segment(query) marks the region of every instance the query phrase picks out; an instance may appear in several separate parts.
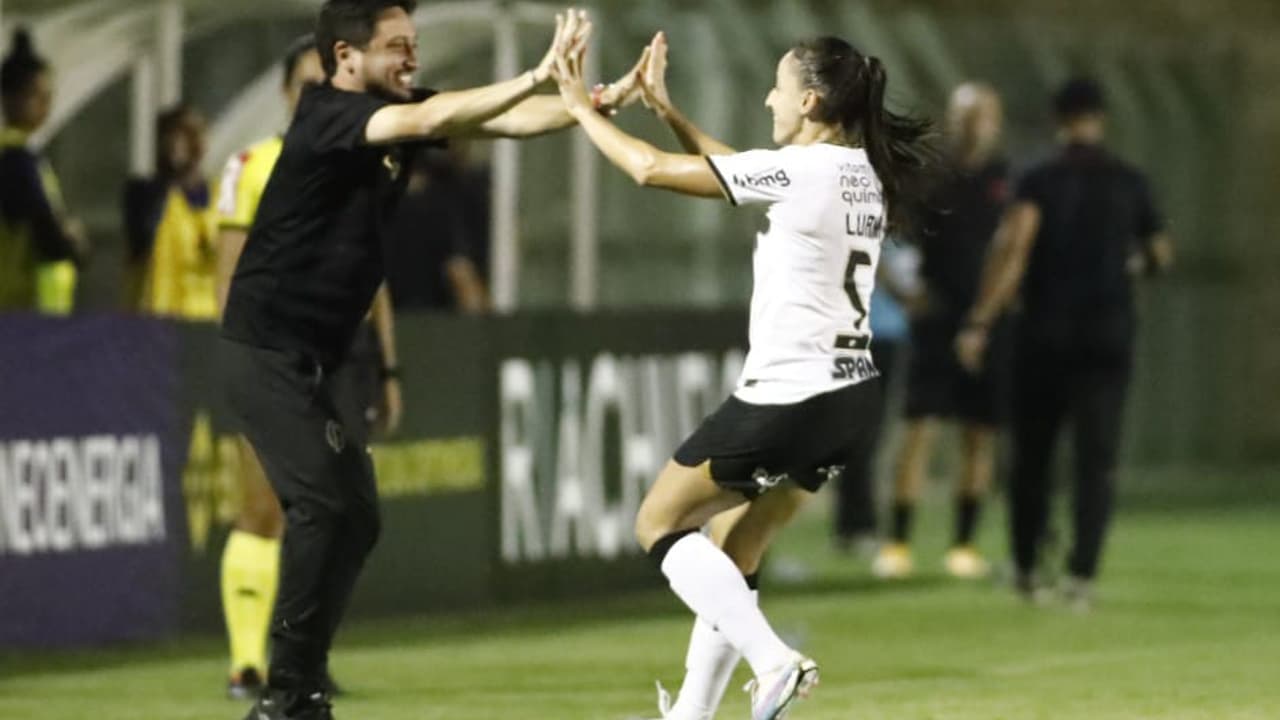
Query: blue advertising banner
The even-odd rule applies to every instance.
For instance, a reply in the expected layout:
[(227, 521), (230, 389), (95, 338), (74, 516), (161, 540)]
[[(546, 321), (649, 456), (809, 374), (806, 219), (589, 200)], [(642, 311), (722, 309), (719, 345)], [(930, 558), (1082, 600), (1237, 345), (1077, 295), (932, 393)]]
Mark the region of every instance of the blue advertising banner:
[(0, 646), (54, 647), (154, 638), (177, 627), (182, 538), (185, 534), (179, 477), (187, 450), (180, 441), (174, 396), (179, 382), (178, 341), (174, 327), (161, 321), (120, 317), (97, 317), (60, 320), (18, 314), (0, 316)]

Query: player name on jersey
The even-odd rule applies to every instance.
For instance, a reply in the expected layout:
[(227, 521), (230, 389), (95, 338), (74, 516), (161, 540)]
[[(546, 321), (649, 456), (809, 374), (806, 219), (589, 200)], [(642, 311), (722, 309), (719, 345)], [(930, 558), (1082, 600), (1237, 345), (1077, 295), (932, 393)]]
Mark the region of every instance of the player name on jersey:
[(0, 554), (21, 555), (67, 552), (163, 542), (166, 537), (160, 443), (155, 435), (128, 436), (96, 435), (87, 437), (22, 440), (0, 443)]

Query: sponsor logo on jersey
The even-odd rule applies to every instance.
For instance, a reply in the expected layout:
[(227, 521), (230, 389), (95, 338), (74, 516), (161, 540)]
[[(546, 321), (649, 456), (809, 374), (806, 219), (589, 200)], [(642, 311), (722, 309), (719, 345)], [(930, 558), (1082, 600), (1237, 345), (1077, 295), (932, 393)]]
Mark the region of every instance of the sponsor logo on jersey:
[(787, 187), (791, 186), (791, 181), (785, 170), (781, 168), (773, 168), (748, 175), (733, 174), (732, 179), (733, 184), (746, 188), (762, 188)]
[(833, 380), (863, 380), (880, 375), (868, 355), (863, 355), (855, 357), (842, 355), (835, 358), (833, 370), (831, 376)]

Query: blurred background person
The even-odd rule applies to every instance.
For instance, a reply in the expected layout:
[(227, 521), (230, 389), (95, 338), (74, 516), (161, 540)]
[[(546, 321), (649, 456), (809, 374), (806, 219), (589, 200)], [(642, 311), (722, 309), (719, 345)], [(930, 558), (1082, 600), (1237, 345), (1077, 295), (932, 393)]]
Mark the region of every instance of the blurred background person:
[(993, 88), (983, 83), (966, 83), (956, 88), (950, 96), (944, 126), (952, 173), (937, 187), (920, 226), (922, 290), (915, 300), (911, 329), (913, 344), (907, 381), (906, 432), (898, 455), (893, 498), (890, 541), (882, 547), (873, 565), (873, 573), (882, 578), (902, 578), (914, 571), (910, 542), (914, 513), (929, 466), (940, 421), (956, 421), (962, 432), (962, 460), (956, 489), (954, 535), (943, 564), (947, 574), (962, 578), (982, 577), (989, 567), (973, 545), (982, 499), (988, 491), (994, 471), (997, 427), (1004, 423), (1008, 398), (1008, 323), (998, 318), (993, 321), (984, 369), (976, 374), (967, 373), (957, 361), (953, 342), (977, 291), (983, 260), (1008, 196), (1007, 163), (997, 155), (1003, 123), (1002, 102)]
[(1078, 611), (1092, 607), (1093, 586), (1112, 512), (1123, 409), (1130, 379), (1137, 323), (1132, 278), (1137, 274), (1158, 272), (1172, 265), (1173, 251), (1143, 175), (1103, 147), (1106, 123), (1103, 89), (1093, 79), (1069, 80), (1053, 98), (1061, 148), (1052, 158), (1033, 167), (1018, 184), (1015, 199), (1004, 215), (983, 270), (981, 288), (955, 344), (962, 363), (976, 373), (982, 370), (1000, 314), (1017, 297), (1022, 303), (1015, 342), (1013, 431), (1014, 453), (1009, 489), (1013, 551), (1018, 592), (1033, 600), (1045, 597), (1035, 571), (1048, 530), (1053, 450), (1063, 423), (1070, 423), (1074, 436), (1073, 544), (1067, 558), (1063, 598)]
[(143, 313), (212, 322), (217, 316), (215, 288), (214, 215), (211, 203), (211, 186), (199, 169), (207, 147), (205, 118), (198, 110), (188, 104), (180, 104), (161, 113), (157, 119), (156, 174), (153, 178), (135, 178), (126, 183), (123, 206), (128, 253), (125, 285), (126, 305)]
[[(278, 584), (280, 543), (284, 522), (281, 506), (250, 443), (241, 435), (237, 439), (240, 461), (241, 499), (239, 516), (223, 550), (220, 575), (223, 612), (230, 648), (230, 661), (227, 694), (232, 699), (253, 699), (265, 688), (268, 632)], [(387, 433), (397, 430), (402, 412), (391, 299), (384, 283), (374, 299), (371, 316), (358, 333), (355, 347), (334, 375), (336, 401), (344, 426), (367, 434), (375, 422)], [(283, 136), (277, 133), (257, 142), (227, 160), (219, 185), (217, 205), (217, 307), (221, 313), (235, 267), (245, 244), (261, 198), (283, 146)], [(291, 118), (305, 87), (324, 83), (326, 78), (312, 35), (295, 39), (282, 60), (283, 96)], [(338, 690), (331, 677), (325, 679), (330, 693)]]
[[(484, 169), (468, 166), (466, 141), (454, 141), (445, 149), (427, 148), (417, 153), (412, 162), (406, 191), (393, 219), (388, 252), (387, 282), (395, 307), (402, 309), (444, 310), (472, 314), (486, 313), (491, 307), (484, 271), (488, 241), (489, 189), (488, 174)], [(422, 228), (432, 228), (432, 238), (422, 242)]]
[(88, 246), (83, 225), (67, 214), (57, 177), (48, 162), (30, 146), (30, 138), (49, 118), (54, 93), (54, 78), (47, 61), (36, 53), (29, 31), (21, 27), (14, 32), (11, 48), (0, 67), (0, 101), (3, 105), (4, 125), (0, 133), (0, 310), (33, 310), (54, 314), (68, 314), (74, 307), (77, 267), (87, 258)]
[(875, 287), (871, 297), (870, 324), (872, 332), (871, 351), (875, 367), (879, 370), (883, 390), (880, 409), (871, 439), (861, 449), (868, 451), (850, 460), (836, 485), (836, 505), (834, 517), (834, 547), (841, 552), (857, 551), (869, 558), (876, 552), (877, 512), (877, 451), (882, 445), (888, 418), (896, 416), (895, 408), (901, 399), (902, 372), (910, 351), (910, 327), (907, 309), (919, 295), (918, 282), (919, 253), (912, 245), (891, 240), (882, 244)]

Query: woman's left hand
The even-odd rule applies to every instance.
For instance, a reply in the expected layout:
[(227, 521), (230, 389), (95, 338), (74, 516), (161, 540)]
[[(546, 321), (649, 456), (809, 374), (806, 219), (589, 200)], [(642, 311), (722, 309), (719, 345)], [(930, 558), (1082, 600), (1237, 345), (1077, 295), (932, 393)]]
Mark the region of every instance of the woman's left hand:
[(592, 102), (583, 77), (583, 67), (587, 46), (591, 31), (591, 26), (589, 21), (581, 25), (579, 31), (561, 42), (555, 50), (554, 68), (552, 74), (558, 84), (561, 96), (567, 109), (572, 113), (580, 111), (593, 111)]

